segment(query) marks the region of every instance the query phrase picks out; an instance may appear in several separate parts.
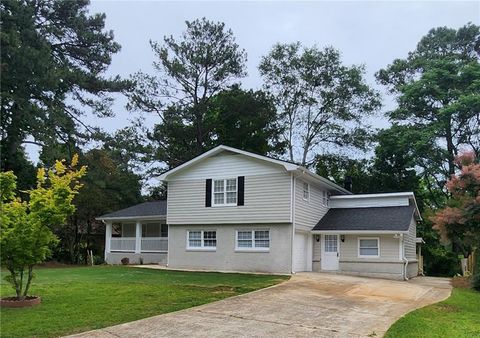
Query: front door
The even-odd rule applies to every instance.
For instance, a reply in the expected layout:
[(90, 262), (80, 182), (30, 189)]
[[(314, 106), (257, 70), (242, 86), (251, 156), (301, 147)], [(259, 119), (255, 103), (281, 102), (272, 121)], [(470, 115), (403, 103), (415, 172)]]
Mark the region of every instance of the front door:
[(330, 271), (339, 269), (339, 246), (338, 235), (323, 235), (322, 251), (321, 266), (322, 270), (330, 270)]

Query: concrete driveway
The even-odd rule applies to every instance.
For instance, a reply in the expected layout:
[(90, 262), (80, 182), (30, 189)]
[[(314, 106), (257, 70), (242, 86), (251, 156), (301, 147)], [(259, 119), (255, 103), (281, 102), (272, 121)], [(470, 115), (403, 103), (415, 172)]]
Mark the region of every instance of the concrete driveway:
[(197, 307), (80, 334), (74, 337), (258, 337), (362, 337), (371, 336), (380, 337), (400, 317), (411, 310), (446, 299), (451, 294), (451, 287), (448, 279), (438, 278), (419, 277), (406, 282), (320, 273), (300, 273), (295, 275), (288, 281), (276, 286)]

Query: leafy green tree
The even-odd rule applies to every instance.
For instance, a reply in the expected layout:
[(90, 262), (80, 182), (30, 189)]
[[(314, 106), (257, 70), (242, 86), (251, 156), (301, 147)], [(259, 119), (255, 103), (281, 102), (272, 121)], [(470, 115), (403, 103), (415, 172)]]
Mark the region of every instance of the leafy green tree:
[[(332, 47), (327, 47), (322, 50), (315, 46), (310, 48), (304, 47), (299, 42), (290, 44), (276, 44), (268, 54), (262, 58), (259, 69), (264, 81), (264, 87), (274, 96), (280, 120), (285, 126), (285, 130), (282, 140), (286, 143), (289, 161), (297, 161), (303, 165), (309, 165), (312, 161), (311, 155), (312, 151), (329, 146), (342, 147), (350, 146), (363, 149), (369, 140), (368, 130), (364, 124), (366, 118), (376, 111), (380, 107), (379, 94), (367, 85), (364, 78), (365, 71), (363, 66), (345, 66), (342, 62), (340, 53)], [(299, 149), (300, 155), (297, 159), (295, 147)]]
[(371, 172), (371, 161), (366, 159), (353, 159), (337, 154), (327, 154), (323, 155), (317, 155), (315, 158), (315, 169), (317, 174), (327, 178), (339, 185), (342, 187), (347, 179), (351, 179), (352, 184), (351, 187), (353, 193), (374, 193), (379, 192), (373, 184), (375, 180)]
[(242, 90), (237, 84), (231, 88), (223, 91), (213, 97), (209, 106), (206, 119), (211, 131), (208, 141), (208, 148), (212, 148), (217, 145), (222, 144), (264, 155), (274, 153), (281, 154), (284, 150), (284, 145), (280, 140), (281, 128), (277, 120), (277, 115), (275, 106), (272, 98), (262, 91)]
[(27, 165), (22, 145), (32, 143), (44, 148), (60, 142), (76, 144), (91, 137), (95, 130), (82, 121), (84, 114), (90, 113), (100, 117), (113, 115), (110, 109), (112, 101), (111, 92), (119, 92), (128, 88), (130, 82), (122, 80), (118, 77), (106, 78), (104, 73), (111, 61), (111, 56), (119, 51), (120, 47), (113, 39), (113, 33), (105, 30), (105, 14), (88, 15), (89, 1), (22, 0), (0, 2), (1, 20), (1, 95), (2, 99), (0, 119), (1, 141), (1, 161), (3, 170), (13, 170), (18, 176), (22, 188), (34, 175), (34, 168)]
[(29, 191), (29, 198), (28, 203), (15, 196), (17, 177), (10, 171), (0, 173), (0, 181), (2, 192), (1, 206), (0, 259), (1, 264), (6, 267), (10, 274), (6, 279), (14, 288), (18, 299), (23, 299), (27, 296), (33, 277), (33, 265), (43, 262), (50, 255), (52, 246), (58, 241), (52, 231), (52, 227), (63, 224), (66, 220), (75, 210), (73, 199), (81, 187), (79, 180), (86, 172), (86, 167), (76, 168), (79, 158), (75, 156), (68, 167), (63, 161), (57, 161), (54, 167), (47, 170), (40, 168), (37, 174), (37, 185), (35, 189)]
[[(164, 37), (163, 43), (150, 42), (156, 58), (154, 66), (159, 76), (146, 74), (141, 72), (135, 74), (132, 78), (135, 83), (134, 91), (127, 93), (130, 100), (127, 107), (131, 110), (156, 114), (160, 120), (157, 129), (152, 133), (154, 138), (158, 136), (160, 130), (171, 130), (171, 136), (156, 139), (158, 159), (167, 161), (180, 162), (188, 159), (206, 150), (206, 144), (209, 131), (205, 124), (206, 115), (212, 97), (216, 94), (225, 89), (235, 80), (245, 75), (246, 52), (238, 46), (231, 30), (225, 28), (225, 24), (220, 22), (213, 22), (204, 18), (186, 22), (187, 29), (179, 39), (169, 36)], [(187, 140), (182, 143), (179, 136), (183, 134)]]
[(480, 42), (480, 31), (478, 25), (468, 24), (457, 30), (443, 27), (433, 29), (418, 43), (417, 48), (404, 59), (397, 59), (385, 69), (380, 70), (376, 75), (379, 82), (387, 86), (391, 93), (395, 94), (397, 98), (398, 108), (386, 114), (398, 130), (403, 131), (395, 136), (399, 143), (410, 145), (410, 153), (425, 182), (430, 190), (442, 189), (446, 180), (454, 173), (457, 167), (454, 160), (460, 149), (470, 149), (478, 156), (480, 149), (480, 121), (479, 117), (480, 99), (480, 66), (479, 62)]

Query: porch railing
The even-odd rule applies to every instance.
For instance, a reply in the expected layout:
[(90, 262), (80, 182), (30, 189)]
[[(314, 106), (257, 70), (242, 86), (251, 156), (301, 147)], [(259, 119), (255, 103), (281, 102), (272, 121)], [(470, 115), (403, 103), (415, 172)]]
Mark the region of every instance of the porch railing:
[(142, 237), (141, 242), (141, 251), (144, 252), (167, 252), (168, 250), (168, 238), (164, 237)]
[(110, 251), (117, 252), (168, 252), (168, 237), (142, 237), (140, 242), (140, 246), (139, 250), (136, 250), (136, 237), (111, 237)]
[(110, 251), (131, 252), (135, 252), (136, 237), (115, 237), (111, 239)]

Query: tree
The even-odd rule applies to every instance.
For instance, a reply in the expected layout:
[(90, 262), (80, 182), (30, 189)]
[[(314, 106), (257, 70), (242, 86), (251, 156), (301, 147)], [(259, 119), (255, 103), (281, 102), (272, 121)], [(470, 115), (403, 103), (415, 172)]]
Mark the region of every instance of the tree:
[[(224, 23), (208, 21), (204, 18), (186, 22), (187, 29), (179, 39), (165, 36), (163, 44), (151, 41), (151, 46), (157, 59), (153, 65), (159, 76), (150, 75), (140, 72), (136, 73), (132, 78), (135, 83), (134, 91), (127, 93), (130, 100), (127, 107), (131, 110), (157, 114), (160, 120), (159, 129), (173, 129), (173, 134), (182, 134), (186, 139), (185, 145), (180, 142), (176, 143), (177, 139), (163, 138), (155, 140), (158, 145), (158, 155), (160, 160), (167, 160), (171, 159), (175, 162), (182, 162), (204, 151), (206, 146), (208, 130), (205, 125), (205, 119), (211, 99), (214, 95), (225, 89), (235, 80), (245, 75), (246, 52), (238, 46), (231, 30), (226, 28)], [(153, 137), (157, 136), (157, 131), (153, 131)]]
[(76, 168), (79, 157), (75, 156), (68, 167), (63, 161), (57, 161), (54, 167), (47, 170), (40, 168), (37, 174), (37, 185), (35, 189), (29, 191), (29, 198), (28, 202), (22, 200), (15, 195), (17, 177), (10, 171), (0, 173), (0, 182), (2, 191), (1, 208), (2, 212), (0, 216), (1, 224), (0, 240), (1, 264), (6, 267), (10, 274), (6, 279), (14, 288), (18, 299), (23, 299), (27, 296), (33, 277), (33, 265), (43, 262), (51, 253), (51, 246), (58, 242), (56, 237), (51, 230), (53, 226), (63, 224), (69, 215), (75, 211), (73, 199), (81, 187), (79, 180), (86, 172), (86, 167)]
[[(265, 88), (274, 96), (280, 119), (286, 127), (282, 140), (286, 142), (288, 150), (288, 156), (291, 161), (297, 161), (303, 165), (312, 164), (311, 151), (330, 145), (341, 147), (348, 146), (363, 148), (368, 140), (368, 134), (363, 123), (365, 119), (380, 107), (379, 95), (367, 85), (363, 77), (365, 72), (363, 66), (346, 66), (342, 64), (340, 53), (332, 47), (328, 47), (321, 50), (317, 47), (305, 48), (299, 42), (291, 44), (276, 44), (269, 53), (262, 58), (259, 69), (264, 81)], [(295, 148), (300, 148), (300, 157), (296, 159)]]
[(247, 92), (236, 85), (219, 93), (212, 98), (206, 115), (206, 119), (211, 131), (207, 143), (209, 149), (221, 144), (264, 155), (271, 153), (281, 154), (284, 150), (284, 145), (280, 140), (281, 128), (277, 120), (277, 114), (272, 98), (268, 96), (265, 92), (249, 90)]
[(0, 119), (1, 141), (1, 161), (3, 170), (13, 170), (19, 177), (19, 184), (25, 188), (25, 177), (34, 176), (34, 168), (30, 165), (28, 173), (22, 144), (32, 143), (44, 148), (55, 144), (59, 141), (65, 144), (79, 144), (92, 136), (96, 131), (82, 121), (82, 116), (89, 111), (99, 117), (112, 115), (110, 108), (112, 100), (110, 93), (122, 91), (129, 87), (129, 82), (122, 80), (118, 77), (107, 78), (103, 75), (111, 61), (111, 56), (120, 50), (120, 46), (114, 41), (112, 31), (105, 31), (105, 14), (88, 15), (88, 1), (21, 0), (23, 1), (1, 1), (0, 8), (2, 13), (1, 26), (1, 95), (2, 99)]
[(470, 254), (472, 247), (480, 243), (480, 164), (475, 157), (475, 153), (473, 151), (463, 153), (456, 158), (455, 162), (460, 168), (460, 172), (452, 176), (445, 186), (451, 195), (446, 206), (437, 212), (432, 218), (433, 223), (433, 228), (439, 232), (444, 242), (450, 241), (461, 250), (465, 258)]
[(460, 149), (471, 149), (478, 157), (480, 149), (480, 94), (480, 66), (479, 62), (480, 42), (480, 31), (478, 26), (469, 24), (457, 30), (444, 27), (433, 29), (421, 40), (414, 51), (410, 53), (406, 59), (397, 59), (385, 69), (380, 70), (376, 75), (379, 82), (387, 86), (391, 93), (395, 94), (397, 98), (398, 108), (386, 114), (393, 124), (398, 125), (397, 129), (403, 128), (405, 132), (397, 135), (399, 142), (410, 144), (412, 156), (430, 190), (441, 189), (448, 178), (455, 173), (457, 167), (454, 160)]

